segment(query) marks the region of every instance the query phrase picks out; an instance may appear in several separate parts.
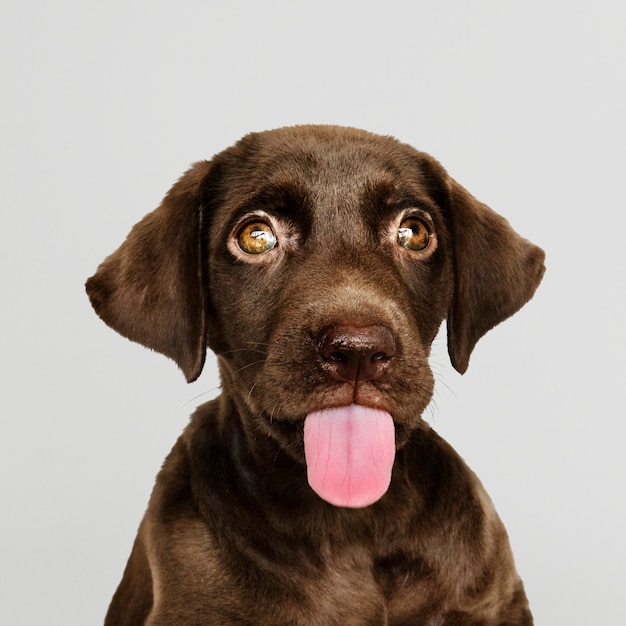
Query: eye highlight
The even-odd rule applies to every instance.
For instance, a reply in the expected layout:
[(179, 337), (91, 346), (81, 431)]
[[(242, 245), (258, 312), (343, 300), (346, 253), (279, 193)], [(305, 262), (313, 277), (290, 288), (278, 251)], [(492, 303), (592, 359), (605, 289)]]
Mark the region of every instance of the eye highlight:
[(264, 221), (252, 221), (244, 225), (238, 232), (236, 237), (237, 245), (242, 252), (252, 255), (257, 255), (266, 253), (273, 249), (277, 243), (277, 238), (275, 233), (270, 224)]
[(425, 250), (430, 246), (432, 231), (428, 224), (421, 219), (415, 216), (408, 216), (402, 220), (398, 228), (398, 241), (405, 249), (416, 252), (420, 252)]

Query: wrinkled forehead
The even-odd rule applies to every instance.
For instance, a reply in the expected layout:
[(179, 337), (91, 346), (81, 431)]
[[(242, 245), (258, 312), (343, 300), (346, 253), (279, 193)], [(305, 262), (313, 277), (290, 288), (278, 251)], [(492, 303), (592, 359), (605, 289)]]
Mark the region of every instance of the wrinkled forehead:
[(356, 211), (365, 206), (371, 206), (382, 212), (387, 207), (416, 204), (425, 205), (432, 203), (432, 177), (425, 167), (427, 156), (393, 139), (366, 134), (336, 135), (326, 132), (283, 133), (272, 131), (248, 136), (233, 147), (218, 156), (222, 181), (222, 204), (230, 215), (256, 210), (288, 213), (313, 210), (322, 211), (328, 215)]

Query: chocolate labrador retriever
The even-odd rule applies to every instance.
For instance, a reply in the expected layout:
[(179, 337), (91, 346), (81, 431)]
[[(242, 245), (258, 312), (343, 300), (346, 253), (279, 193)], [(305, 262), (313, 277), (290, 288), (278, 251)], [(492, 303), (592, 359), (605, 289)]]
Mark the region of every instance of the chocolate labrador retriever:
[(191, 382), (201, 374), (207, 345), (218, 355), (222, 395), (197, 409), (160, 472), (125, 571), (106, 616), (107, 625), (338, 625), (507, 626), (533, 624), (504, 528), (477, 477), (421, 417), (432, 396), (434, 380), (427, 358), (442, 320), (447, 319), (448, 348), (453, 366), (463, 374), (478, 338), (530, 300), (543, 275), (543, 252), (513, 231), (508, 223), (456, 183), (433, 158), (391, 138), (342, 127), (302, 126), (251, 134), (209, 161), (197, 163), (173, 186), (159, 207), (137, 224), (119, 249), (107, 258), (86, 285), (97, 314), (119, 333), (173, 359)]

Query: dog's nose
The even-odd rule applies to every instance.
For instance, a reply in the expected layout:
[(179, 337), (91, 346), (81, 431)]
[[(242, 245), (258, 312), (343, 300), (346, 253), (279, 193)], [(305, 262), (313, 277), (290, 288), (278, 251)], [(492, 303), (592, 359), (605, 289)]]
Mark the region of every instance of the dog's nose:
[(341, 381), (355, 383), (378, 379), (384, 374), (391, 360), (396, 355), (396, 342), (390, 329), (381, 325), (375, 325), (362, 327), (346, 325), (330, 327), (322, 333), (319, 345), (319, 351), (323, 367), (334, 379)]

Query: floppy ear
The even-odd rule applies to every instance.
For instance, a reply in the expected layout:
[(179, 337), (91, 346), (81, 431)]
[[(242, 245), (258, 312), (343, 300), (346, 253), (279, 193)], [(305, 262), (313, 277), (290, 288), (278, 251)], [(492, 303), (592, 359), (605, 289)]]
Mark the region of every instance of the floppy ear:
[(453, 366), (462, 374), (466, 371), (471, 353), (477, 341), (489, 330), (519, 310), (533, 295), (545, 271), (543, 250), (521, 237), (513, 230), (505, 219), (480, 202), (454, 180), (450, 179), (450, 219), (452, 231), (454, 278), (453, 296), (447, 319), (448, 349)]
[(164, 354), (176, 362), (190, 383), (198, 377), (204, 364), (206, 348), (206, 318), (205, 287), (202, 248), (202, 184), (211, 168), (210, 162), (204, 161), (196, 164), (174, 184), (159, 207), (135, 225), (122, 245), (101, 263), (95, 275), (87, 280), (86, 288), (93, 307), (104, 322), (127, 338)]

